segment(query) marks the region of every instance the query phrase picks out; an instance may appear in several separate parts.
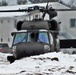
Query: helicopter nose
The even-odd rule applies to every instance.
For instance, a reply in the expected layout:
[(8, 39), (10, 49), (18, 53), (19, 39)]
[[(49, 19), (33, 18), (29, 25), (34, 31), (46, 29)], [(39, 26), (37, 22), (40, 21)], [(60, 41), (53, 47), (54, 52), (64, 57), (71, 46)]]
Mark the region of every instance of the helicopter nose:
[(17, 45), (16, 49), (16, 53), (19, 57), (19, 58), (33, 55), (37, 55), (45, 53), (44, 46), (43, 44), (37, 43), (25, 43)]

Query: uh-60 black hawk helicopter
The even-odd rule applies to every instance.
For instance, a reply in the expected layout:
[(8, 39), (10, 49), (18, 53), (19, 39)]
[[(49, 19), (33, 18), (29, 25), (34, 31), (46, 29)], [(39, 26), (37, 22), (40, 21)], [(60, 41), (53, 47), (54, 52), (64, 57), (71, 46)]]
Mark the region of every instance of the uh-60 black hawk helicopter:
[[(57, 11), (51, 7), (49, 9), (48, 4), (48, 2), (46, 6), (47, 7), (38, 6), (34, 6), (26, 8), (28, 9), (25, 9), (21, 10), (23, 9), (16, 10), (2, 11), (3, 12), (22, 12), (24, 11), (29, 13), (30, 12), (37, 11), (38, 9), (38, 12), (42, 12), (43, 14), (41, 18), (36, 18), (32, 20), (26, 21), (20, 21), (18, 22), (16, 28), (18, 29), (16, 30), (18, 31), (14, 32), (11, 33), (14, 38), (13, 41), (12, 46), (12, 50), (13, 56), (8, 56), (7, 59), (11, 62), (12, 62), (17, 59), (21, 59), (20, 58), (29, 56), (42, 54), (44, 53), (51, 52), (55, 51), (58, 52), (60, 51), (59, 46), (57, 42), (57, 38), (59, 34), (60, 26), (59, 28), (60, 21), (59, 24), (56, 20), (52, 19), (57, 16)], [(49, 20), (44, 20), (46, 14), (50, 15), (49, 16)]]
[[(32, 13), (30, 12), (34, 13), (41, 12), (43, 13), (41, 18), (38, 18), (36, 15), (36, 18), (32, 20), (26, 21), (19, 21), (16, 26), (17, 31), (12, 32), (11, 35), (14, 37), (12, 45), (12, 54), (13, 54), (12, 56), (8, 56), (7, 58), (10, 62), (11, 63), (18, 59), (22, 58), (23, 57), (27, 57), (29, 56), (43, 54), (49, 52), (54, 52), (54, 51), (58, 52), (60, 51), (59, 47), (61, 45), (62, 47), (66, 47), (64, 46), (64, 42), (66, 44), (69, 42), (67, 41), (66, 43), (66, 40), (61, 40), (61, 41), (60, 45), (59, 46), (58, 38), (59, 33), (60, 29), (60, 23), (62, 22), (57, 22), (56, 20), (52, 19), (57, 16), (57, 11), (70, 11), (70, 9), (54, 9), (51, 7), (49, 7), (48, 2), (46, 6), (47, 7), (37, 5), (35, 6), (36, 5), (26, 8), (27, 9), (12, 10), (0, 10), (0, 12), (25, 12)], [(50, 15), (49, 16), (49, 20), (44, 20), (46, 14)], [(72, 10), (76, 10), (76, 9), (72, 9)], [(72, 42), (74, 42), (73, 40)]]

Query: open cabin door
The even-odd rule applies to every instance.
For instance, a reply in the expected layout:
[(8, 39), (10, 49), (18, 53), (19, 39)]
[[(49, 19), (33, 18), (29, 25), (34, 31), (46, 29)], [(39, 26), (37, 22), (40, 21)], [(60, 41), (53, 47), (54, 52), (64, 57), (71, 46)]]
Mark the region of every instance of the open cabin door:
[(60, 39), (60, 49), (63, 48), (76, 48), (76, 39)]

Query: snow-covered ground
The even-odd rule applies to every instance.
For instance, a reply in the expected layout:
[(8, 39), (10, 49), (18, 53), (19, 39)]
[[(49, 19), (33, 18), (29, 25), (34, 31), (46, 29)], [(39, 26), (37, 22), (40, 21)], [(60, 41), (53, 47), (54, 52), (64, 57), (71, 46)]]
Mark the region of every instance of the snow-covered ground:
[(28, 57), (20, 59), (21, 60), (17, 60), (13, 63), (11, 64), (6, 60), (8, 59), (6, 59), (9, 54), (0, 53), (0, 75), (76, 75), (76, 55), (75, 54), (73, 55), (65, 54), (62, 52), (57, 53), (55, 52), (51, 52), (53, 53), (48, 53), (35, 56)]

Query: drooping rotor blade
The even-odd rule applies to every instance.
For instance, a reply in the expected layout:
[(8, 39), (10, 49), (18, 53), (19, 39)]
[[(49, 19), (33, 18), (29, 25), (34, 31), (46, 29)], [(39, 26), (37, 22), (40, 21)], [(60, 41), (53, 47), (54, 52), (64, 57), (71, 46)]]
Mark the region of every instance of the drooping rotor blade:
[(48, 11), (48, 1), (45, 9), (45, 12), (43, 13), (42, 18), (44, 19), (45, 16)]
[(48, 9), (48, 5), (49, 3), (47, 1), (46, 9)]
[(18, 10), (0, 10), (0, 12), (24, 12), (25, 11), (26, 13), (27, 9), (20, 9)]
[(43, 20), (46, 14), (46, 12), (44, 12), (42, 16), (42, 18)]
[(26, 9), (22, 9), (10, 10), (0, 10), (0, 12), (29, 12), (33, 11), (38, 10), (41, 12), (43, 12), (45, 8), (46, 7), (38, 6), (33, 6), (31, 7), (27, 7)]
[(76, 9), (54, 9), (57, 11), (76, 11)]

